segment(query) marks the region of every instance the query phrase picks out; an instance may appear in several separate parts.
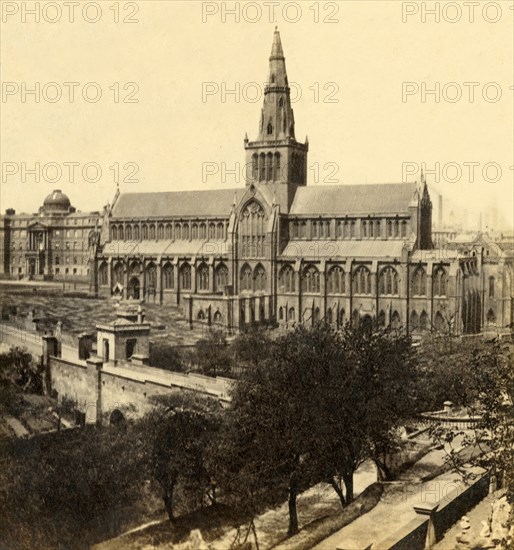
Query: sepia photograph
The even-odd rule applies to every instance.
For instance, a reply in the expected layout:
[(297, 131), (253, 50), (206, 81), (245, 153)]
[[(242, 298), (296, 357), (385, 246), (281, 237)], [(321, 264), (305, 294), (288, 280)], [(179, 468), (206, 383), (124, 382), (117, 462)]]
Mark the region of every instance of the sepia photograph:
[(288, 0), (209, 1), (199, 0), (0, 0), (0, 550), (511, 550), (514, 541), (514, 1)]

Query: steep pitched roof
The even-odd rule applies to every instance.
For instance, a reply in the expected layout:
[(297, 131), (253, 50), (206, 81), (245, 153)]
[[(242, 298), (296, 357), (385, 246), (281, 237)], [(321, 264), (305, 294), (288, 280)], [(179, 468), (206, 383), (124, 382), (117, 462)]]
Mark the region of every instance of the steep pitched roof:
[(407, 213), (409, 205), (413, 199), (418, 187), (418, 183), (401, 183), (399, 184), (341, 185), (333, 186), (316, 185), (298, 188), (290, 211), (290, 215), (342, 215), (373, 214), (386, 214)]
[(243, 194), (246, 189), (223, 189), (220, 190), (184, 191), (174, 192), (124, 193), (120, 195), (113, 209), (112, 216), (116, 218), (149, 218), (221, 216), (228, 217), (236, 194), (236, 202)]

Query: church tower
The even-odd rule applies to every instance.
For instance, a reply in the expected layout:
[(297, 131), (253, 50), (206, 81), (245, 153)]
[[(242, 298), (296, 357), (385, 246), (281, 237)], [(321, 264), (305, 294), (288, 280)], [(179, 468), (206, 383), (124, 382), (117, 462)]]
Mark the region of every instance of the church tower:
[(269, 72), (264, 94), (264, 101), (260, 116), (258, 136), (255, 141), (250, 141), (245, 137), (246, 165), (246, 186), (253, 184), (271, 187), (278, 204), (287, 212), (292, 202), (297, 186), (306, 185), (308, 142), (303, 144), (296, 141), (294, 117), (290, 96), (290, 90), (286, 71), (285, 62), (279, 31), (275, 29), (271, 54), (269, 60)]

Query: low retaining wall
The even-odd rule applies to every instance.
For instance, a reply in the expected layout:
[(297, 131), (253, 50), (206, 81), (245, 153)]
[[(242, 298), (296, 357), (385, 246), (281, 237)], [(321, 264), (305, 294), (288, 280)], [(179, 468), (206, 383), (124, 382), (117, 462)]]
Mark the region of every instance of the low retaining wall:
[(418, 516), (393, 534), (377, 544), (373, 544), (371, 548), (378, 550), (425, 550), (442, 539), (445, 532), (451, 527), (465, 514), (488, 495), (490, 475), (486, 474), (464, 490), (456, 488), (437, 503), (433, 504), (424, 503), (415, 507)]

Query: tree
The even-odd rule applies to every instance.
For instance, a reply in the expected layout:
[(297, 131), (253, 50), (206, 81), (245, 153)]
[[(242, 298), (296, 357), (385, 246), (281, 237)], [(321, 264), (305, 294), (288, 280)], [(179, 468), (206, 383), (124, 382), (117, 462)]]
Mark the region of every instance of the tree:
[(238, 366), (243, 368), (254, 367), (267, 360), (272, 346), (272, 340), (267, 331), (258, 327), (252, 326), (248, 330), (238, 335), (233, 345), (235, 356), (235, 360)]
[(229, 373), (231, 368), (232, 359), (225, 335), (221, 330), (213, 330), (209, 332), (207, 337), (198, 341), (195, 347), (193, 359), (202, 373), (209, 376), (225, 375)]
[(33, 362), (32, 355), (28, 352), (26, 348), (15, 347), (11, 347), (7, 353), (0, 354), (0, 367), (2, 370), (2, 379), (8, 378), (25, 392), (43, 394), (43, 368)]
[[(174, 495), (179, 482), (186, 484), (193, 490), (199, 490), (203, 493), (207, 488), (212, 488), (211, 477), (207, 468), (207, 456), (220, 424), (220, 407), (217, 401), (193, 395), (178, 394), (157, 398), (155, 407), (138, 425), (146, 450), (146, 468), (150, 475), (159, 485), (164, 505), (170, 521), (174, 523)], [(212, 492), (211, 501), (216, 497)]]
[[(486, 341), (481, 338), (456, 341), (443, 340), (436, 344), (448, 352), (440, 355), (438, 360), (433, 360), (433, 350), (430, 346), (420, 351), (423, 358), (425, 373), (425, 390), (431, 392), (440, 391), (439, 395), (454, 402), (462, 409), (461, 414), (478, 418), (473, 429), (467, 430), (458, 430), (436, 426), (433, 430), (434, 439), (449, 445), (448, 459), (454, 467), (464, 475), (469, 471), (463, 465), (468, 464), (482, 467), (493, 475), (503, 474), (506, 483), (507, 499), (514, 504), (514, 365), (512, 344), (503, 345), (498, 339)], [(457, 453), (453, 445), (457, 440), (463, 449)]]
[(2, 462), (0, 486), (0, 514), (2, 518), (0, 529), (0, 538), (8, 548), (87, 548), (93, 543), (118, 533), (121, 526), (131, 519), (132, 506), (139, 502), (144, 486), (141, 464), (141, 448), (132, 430), (121, 431), (112, 429), (101, 430), (93, 427), (82, 430), (68, 431), (43, 438), (12, 442), (2, 448)]
[(151, 344), (150, 351), (150, 364), (155, 367), (174, 372), (184, 372), (185, 369), (184, 362), (180, 353), (177, 348), (161, 342), (156, 342)]
[[(235, 468), (246, 473), (244, 489), (254, 497), (273, 489), (280, 495), (286, 487), (289, 507), (289, 536), (298, 530), (296, 499), (302, 490), (320, 481), (328, 481), (335, 488), (343, 506), (353, 500), (353, 474), (362, 461), (370, 457), (374, 458), (394, 442), (394, 429), (403, 422), (411, 411), (411, 396), (416, 376), (416, 366), (411, 354), (410, 339), (396, 335), (372, 334), (368, 327), (346, 328), (341, 335), (322, 323), (308, 329), (301, 326), (279, 338), (270, 346), (267, 360), (247, 370), (235, 386), (232, 395), (231, 429), (228, 436), (232, 449), (231, 456), (239, 456)], [(345, 486), (345, 495), (340, 486), (341, 479)]]

